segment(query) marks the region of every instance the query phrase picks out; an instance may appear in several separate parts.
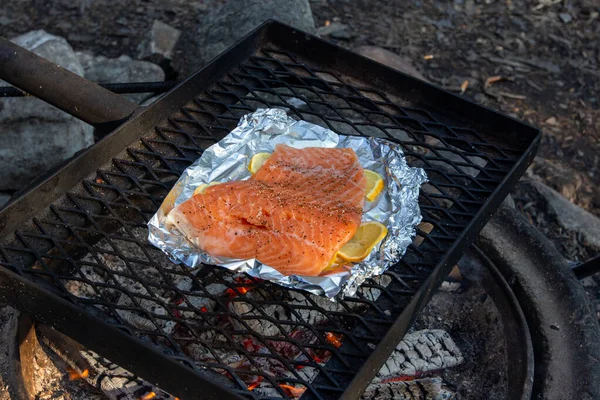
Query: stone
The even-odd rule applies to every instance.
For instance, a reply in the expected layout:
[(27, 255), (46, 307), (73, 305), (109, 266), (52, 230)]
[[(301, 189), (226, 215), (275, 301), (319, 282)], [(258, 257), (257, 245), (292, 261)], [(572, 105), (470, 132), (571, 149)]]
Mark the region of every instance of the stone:
[(146, 37), (142, 40), (138, 46), (138, 57), (142, 59), (156, 55), (163, 57), (170, 60), (172, 57), (173, 51), (181, 35), (181, 31), (169, 25), (158, 20), (154, 20), (152, 27)]
[[(103, 56), (95, 56), (86, 52), (77, 52), (77, 57), (83, 68), (84, 77), (89, 80), (99, 83), (115, 83), (138, 82), (154, 82), (163, 81), (165, 77), (164, 71), (158, 65), (145, 61), (133, 60), (130, 56), (123, 55), (118, 58), (110, 59)], [(149, 94), (144, 93), (140, 94), (127, 94), (125, 97), (138, 103), (147, 98)]]
[[(0, 100), (0, 191), (13, 191), (21, 188), (39, 174), (47, 170), (54, 165), (70, 157), (78, 151), (93, 144), (93, 127), (36, 98), (27, 97), (23, 98), (5, 98)], [(52, 35), (42, 30), (30, 32), (12, 39), (13, 42), (79, 75), (83, 75), (83, 69), (72, 48), (64, 38)]]
[(539, 156), (535, 158), (531, 168), (532, 176), (536, 176), (547, 185), (557, 191), (569, 201), (574, 202), (577, 198), (578, 193), (583, 184), (583, 180), (579, 172), (568, 165), (559, 161), (555, 161), (543, 158)]
[(1, 210), (8, 201), (9, 201), (12, 196), (12, 194), (6, 193), (0, 193), (0, 208)]
[(354, 51), (361, 55), (400, 71), (404, 73), (425, 81), (427, 80), (414, 66), (410, 60), (385, 49), (375, 46), (359, 46)]
[(225, 4), (206, 15), (200, 20), (195, 39), (197, 56), (191, 63), (194, 69), (198, 69), (221, 53), (238, 40), (268, 19), (275, 19), (307, 32), (314, 33), (315, 29), (314, 21), (310, 5), (308, 0), (236, 0), (224, 2)]
[(568, 23), (572, 21), (572, 18), (570, 14), (566, 13), (559, 13), (559, 17), (563, 23), (567, 24)]
[(564, 229), (581, 235), (586, 244), (600, 250), (600, 219), (594, 215), (582, 209), (569, 201), (554, 190), (540, 182), (534, 180), (529, 183), (539, 194), (545, 201), (549, 212), (555, 216), (557, 221)]
[(355, 36), (354, 35), (348, 26), (340, 22), (335, 21), (327, 25), (321, 27), (317, 29), (317, 34), (324, 37), (329, 36), (333, 38), (343, 40), (348, 40)]

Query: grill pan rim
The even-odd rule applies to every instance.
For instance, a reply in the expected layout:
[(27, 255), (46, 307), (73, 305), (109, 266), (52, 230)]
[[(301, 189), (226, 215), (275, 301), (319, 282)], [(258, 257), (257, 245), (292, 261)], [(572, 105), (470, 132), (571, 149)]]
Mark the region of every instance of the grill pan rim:
[[(443, 99), (451, 99), (452, 108), (459, 110), (466, 108), (471, 117), (498, 119), (502, 122), (519, 128), (520, 133), (528, 137), (529, 145), (502, 181), (474, 216), (460, 236), (455, 238), (453, 244), (411, 301), (412, 306), (406, 307), (398, 317), (393, 326), (402, 323), (406, 326), (432, 294), (451, 266), (451, 253), (455, 253), (457, 260), (461, 251), (471, 242), (503, 198), (531, 161), (540, 142), (541, 132), (536, 128), (486, 107), (475, 104), (470, 101), (342, 48), (330, 42), (305, 33), (282, 23), (269, 20), (232, 46), (209, 64), (176, 87), (156, 103), (134, 116), (101, 141), (78, 155), (61, 169), (50, 175), (41, 183), (22, 195), (0, 213), (0, 237), (6, 237), (21, 223), (30, 219), (40, 210), (67, 192), (102, 165), (142, 137), (145, 133), (181, 107), (198, 93), (221, 77), (217, 70), (223, 65), (238, 65), (238, 61), (231, 62), (232, 58), (243, 60), (254, 52), (256, 44), (266, 37), (275, 42), (279, 41), (288, 46), (295, 40), (296, 47), (289, 52), (299, 52), (306, 43), (293, 36), (302, 35), (314, 46), (331, 50), (334, 56), (333, 65), (339, 65), (340, 70), (344, 69), (343, 59), (350, 57), (353, 62), (375, 74), (385, 83), (396, 85), (406, 84), (413, 90), (424, 92), (423, 97), (435, 93)], [(347, 399), (358, 398), (368, 383), (367, 376), (376, 374), (378, 367), (366, 361), (351, 383), (346, 389), (342, 398)], [(21, 284), (29, 283), (33, 290), (45, 290), (32, 282), (0, 267), (0, 282), (12, 279)], [(388, 348), (393, 341), (398, 342), (402, 337), (390, 337), (392, 327), (368, 360), (382, 349)], [(146, 347), (145, 343), (138, 338), (116, 329), (115, 335), (131, 339)], [(72, 304), (73, 309), (87, 314), (85, 309)], [(65, 301), (59, 295), (49, 294), (55, 300)], [(98, 319), (107, 328), (115, 329), (114, 325), (109, 325)], [(201, 81), (206, 75), (209, 79), (208, 83)], [(40, 317), (52, 312), (46, 310)], [(87, 169), (79, 169), (83, 163)], [(194, 372), (198, 379), (204, 378)], [(469, 120), (469, 115), (461, 115)], [(167, 389), (171, 385), (161, 385)], [(29, 311), (36, 308), (30, 305)], [(22, 218), (17, 219), (14, 214)]]

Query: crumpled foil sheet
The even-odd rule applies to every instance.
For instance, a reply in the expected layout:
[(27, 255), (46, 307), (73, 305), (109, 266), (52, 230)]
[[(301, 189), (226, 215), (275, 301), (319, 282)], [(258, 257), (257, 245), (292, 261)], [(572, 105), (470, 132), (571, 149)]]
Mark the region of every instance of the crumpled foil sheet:
[[(339, 135), (330, 130), (305, 121), (297, 121), (286, 115), (285, 110), (272, 108), (258, 110), (241, 118), (237, 127), (222, 140), (205, 151), (199, 159), (186, 169), (165, 200), (159, 210), (148, 223), (150, 242), (163, 251), (175, 262), (195, 267), (203, 263), (221, 266), (232, 271), (241, 272), (291, 288), (302, 289), (318, 295), (324, 295), (333, 300), (336, 294), (353, 295), (365, 279), (381, 274), (388, 268), (400, 260), (415, 234), (415, 227), (422, 219), (418, 201), (420, 185), (428, 180), (423, 169), (408, 167), (400, 146), (383, 139)], [(174, 227), (165, 223), (166, 212), (190, 198), (199, 185), (214, 182), (225, 182), (250, 178), (248, 165), (252, 156), (260, 152), (273, 152), (279, 142), (298, 148), (308, 147), (351, 148), (356, 152), (363, 168), (378, 172), (385, 180), (385, 188), (374, 202), (365, 202), (363, 221), (379, 221), (388, 228), (388, 236), (376, 246), (365, 260), (322, 276), (285, 276), (276, 270), (255, 260), (236, 260), (213, 257), (194, 246)]]

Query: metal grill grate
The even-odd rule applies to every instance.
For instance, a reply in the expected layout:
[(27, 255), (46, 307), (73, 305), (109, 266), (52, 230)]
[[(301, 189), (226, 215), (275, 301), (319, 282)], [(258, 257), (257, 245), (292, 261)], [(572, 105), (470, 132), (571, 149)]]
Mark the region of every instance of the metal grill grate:
[[(476, 233), (475, 220), (490, 197), (499, 196), (498, 191), (531, 149), (534, 135), (517, 137), (515, 130), (502, 136), (493, 133), (498, 127), (483, 128), (450, 116), (442, 107), (424, 107), (411, 93), (380, 86), (361, 73), (348, 73), (329, 67), (270, 42), (230, 70), (220, 79), (109, 162), (3, 241), (0, 247), (0, 264), (50, 290), (134, 337), (157, 347), (165, 355), (216, 379), (248, 398), (339, 398), (415, 295), (432, 288), (450, 266), (441, 263), (467, 243), (466, 232)], [(303, 292), (286, 289), (207, 265), (195, 271), (170, 262), (162, 253), (148, 244), (146, 224), (184, 169), (235, 126), (242, 115), (264, 107), (285, 107), (294, 117), (325, 126), (341, 134), (383, 137), (401, 144), (411, 165), (425, 168), (431, 182), (422, 189), (420, 204), (424, 219), (417, 237), (402, 260), (383, 276), (365, 282), (356, 296), (334, 303)], [(405, 332), (412, 316), (402, 324)]]

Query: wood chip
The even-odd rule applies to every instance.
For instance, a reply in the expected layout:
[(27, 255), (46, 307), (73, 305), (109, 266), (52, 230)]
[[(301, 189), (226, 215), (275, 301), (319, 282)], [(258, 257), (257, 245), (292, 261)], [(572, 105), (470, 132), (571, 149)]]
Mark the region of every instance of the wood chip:
[(467, 89), (469, 85), (469, 81), (468, 80), (464, 80), (461, 85), (460, 87), (461, 91), (461, 94), (464, 94)]
[(484, 86), (485, 89), (489, 88), (491, 84), (495, 83), (502, 80), (504, 78), (500, 76), (493, 76), (486, 79)]
[(496, 92), (501, 96), (504, 97), (512, 99), (521, 100), (525, 100), (527, 96), (501, 91)]
[(462, 281), (464, 279), (463, 278), (458, 265), (455, 265), (452, 270), (449, 274), (448, 277), (452, 280), (458, 282)]

